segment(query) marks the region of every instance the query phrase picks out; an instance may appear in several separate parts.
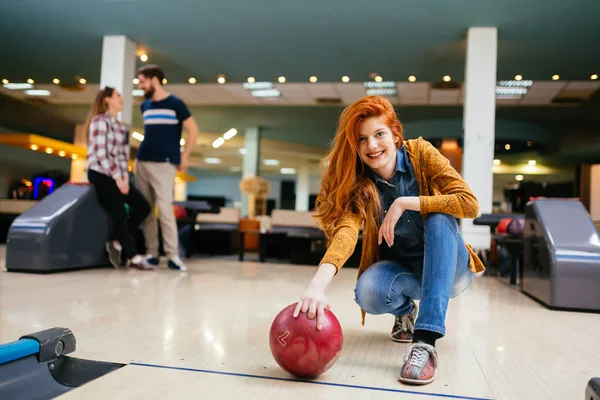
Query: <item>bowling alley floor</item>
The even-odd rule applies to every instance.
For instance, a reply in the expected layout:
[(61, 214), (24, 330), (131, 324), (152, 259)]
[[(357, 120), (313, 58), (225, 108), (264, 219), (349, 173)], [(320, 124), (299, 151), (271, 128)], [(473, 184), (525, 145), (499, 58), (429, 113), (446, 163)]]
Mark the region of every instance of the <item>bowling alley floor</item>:
[(391, 342), (389, 335), (393, 321), (391, 316), (368, 316), (364, 328), (360, 323), (360, 311), (352, 300), (357, 269), (342, 269), (327, 293), (344, 331), (344, 346), (340, 358), (329, 371), (313, 382), (296, 382), (275, 363), (269, 350), (268, 335), (271, 322), (281, 309), (297, 300), (315, 271), (312, 267), (204, 258), (188, 260), (188, 273), (173, 272), (162, 267), (156, 273), (131, 270), (97, 269), (47, 275), (9, 273), (4, 270), (4, 247), (0, 251), (0, 343), (10, 342), (25, 334), (57, 326), (71, 328), (77, 340), (76, 357), (123, 363), (127, 366), (63, 395), (60, 399), (262, 399), (391, 399), (464, 398), (483, 399), (581, 399), (589, 378), (600, 375), (600, 314), (550, 311), (496, 278), (478, 277), (467, 291), (450, 303), (447, 319), (448, 336), (437, 342), (440, 364), (437, 378), (432, 384), (419, 387), (402, 385), (396, 380), (407, 345)]

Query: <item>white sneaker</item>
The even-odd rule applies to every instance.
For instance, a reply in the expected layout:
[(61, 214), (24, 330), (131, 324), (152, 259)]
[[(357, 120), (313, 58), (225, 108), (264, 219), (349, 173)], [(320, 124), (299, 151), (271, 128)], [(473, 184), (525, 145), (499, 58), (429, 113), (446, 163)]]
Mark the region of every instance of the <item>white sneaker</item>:
[(182, 261), (178, 256), (177, 256), (170, 258), (168, 261), (168, 266), (170, 269), (182, 271), (186, 271), (187, 269), (185, 265)]

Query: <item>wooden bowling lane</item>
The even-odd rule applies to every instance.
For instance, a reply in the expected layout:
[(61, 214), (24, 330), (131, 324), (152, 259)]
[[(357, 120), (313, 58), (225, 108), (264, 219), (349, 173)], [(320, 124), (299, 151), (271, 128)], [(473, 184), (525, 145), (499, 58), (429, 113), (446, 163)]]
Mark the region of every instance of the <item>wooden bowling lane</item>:
[[(271, 358), (268, 342), (269, 325), (280, 310), (297, 299), (314, 272), (314, 268), (279, 264), (240, 263), (233, 261), (196, 258), (188, 263), (190, 272), (182, 273), (162, 269), (156, 272), (103, 269), (48, 275), (35, 275), (0, 272), (0, 342), (9, 342), (25, 334), (55, 326), (71, 328), (77, 339), (76, 357), (127, 363), (131, 362), (283, 378), (289, 377)], [(515, 290), (493, 278), (476, 278), (470, 288), (451, 303), (447, 320), (448, 336), (437, 343), (440, 365), (437, 378), (433, 384), (418, 388), (420, 392), (480, 398), (519, 399), (523, 398), (568, 399), (581, 394), (592, 372), (600, 370), (600, 336), (595, 333), (600, 323), (600, 315), (549, 311)], [(356, 269), (342, 269), (327, 293), (344, 330), (344, 347), (338, 362), (319, 380), (330, 383), (396, 389), (413, 389), (396, 382), (406, 346), (389, 340), (392, 321), (390, 316), (367, 316), (367, 326), (361, 327), (359, 309), (352, 300)], [(148, 387), (142, 389), (152, 395), (152, 382), (167, 382), (171, 379), (145, 378), (146, 374), (176, 376), (184, 380), (203, 381), (202, 374), (176, 370), (141, 372), (138, 380)], [(102, 379), (119, 380), (123, 390), (128, 390), (130, 375), (142, 367), (129, 366)], [(241, 385), (247, 378), (214, 375), (226, 386)], [(260, 386), (269, 394), (274, 381), (250, 380), (248, 391)], [(340, 396), (348, 397), (346, 388), (338, 388)], [(276, 383), (286, 389), (289, 383)], [(228, 394), (235, 389), (225, 386)]]

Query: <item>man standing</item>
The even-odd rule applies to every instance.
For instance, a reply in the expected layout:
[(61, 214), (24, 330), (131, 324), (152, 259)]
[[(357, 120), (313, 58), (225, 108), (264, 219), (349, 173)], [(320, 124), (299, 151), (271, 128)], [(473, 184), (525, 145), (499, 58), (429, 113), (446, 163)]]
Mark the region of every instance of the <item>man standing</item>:
[[(187, 107), (182, 100), (167, 92), (163, 86), (164, 73), (157, 65), (147, 65), (138, 69), (137, 74), (139, 81), (138, 87), (144, 91), (145, 101), (141, 104), (144, 126), (144, 139), (139, 146), (135, 167), (135, 175), (136, 185), (148, 200), (153, 210), (142, 225), (147, 251), (147, 262), (156, 267), (159, 263), (159, 250), (158, 229), (154, 209), (157, 204), (163, 240), (163, 246), (168, 259), (168, 268), (184, 271), (186, 267), (178, 256), (178, 232), (172, 204), (173, 200), (174, 182), (177, 170), (185, 172), (189, 164), (189, 157), (199, 133), (196, 123)], [(189, 134), (183, 153), (180, 149), (182, 126)]]

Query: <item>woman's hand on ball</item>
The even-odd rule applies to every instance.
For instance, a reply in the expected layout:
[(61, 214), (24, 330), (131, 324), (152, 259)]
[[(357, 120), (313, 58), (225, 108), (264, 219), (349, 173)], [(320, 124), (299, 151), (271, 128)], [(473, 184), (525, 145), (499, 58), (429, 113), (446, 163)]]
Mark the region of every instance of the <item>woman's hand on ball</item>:
[(317, 327), (318, 330), (322, 329), (325, 315), (325, 309), (330, 310), (331, 308), (331, 304), (325, 295), (324, 290), (317, 288), (309, 287), (301, 297), (297, 304), (293, 314), (294, 318), (298, 317), (300, 313), (308, 313), (307, 316), (310, 319), (314, 319), (316, 315)]

